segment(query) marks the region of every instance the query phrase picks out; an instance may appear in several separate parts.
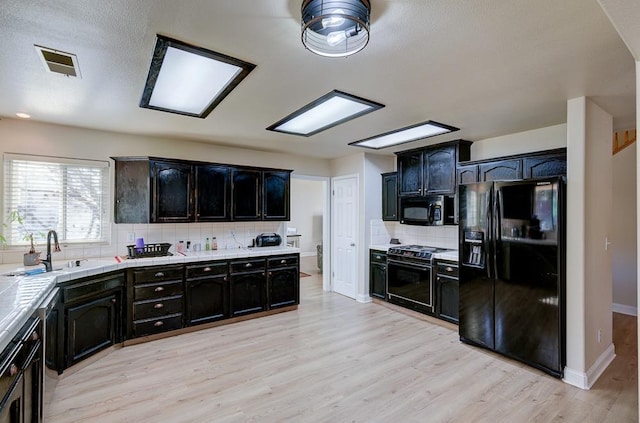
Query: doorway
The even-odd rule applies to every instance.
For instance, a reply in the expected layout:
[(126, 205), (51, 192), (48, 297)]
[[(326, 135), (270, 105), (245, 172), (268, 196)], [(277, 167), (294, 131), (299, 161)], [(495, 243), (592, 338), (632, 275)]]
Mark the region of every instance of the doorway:
[(349, 175), (340, 177), (332, 178), (332, 220), (332, 246), (331, 277), (332, 291), (346, 296), (355, 299), (357, 292), (358, 270), (358, 249), (357, 245), (358, 235), (359, 202), (358, 175)]

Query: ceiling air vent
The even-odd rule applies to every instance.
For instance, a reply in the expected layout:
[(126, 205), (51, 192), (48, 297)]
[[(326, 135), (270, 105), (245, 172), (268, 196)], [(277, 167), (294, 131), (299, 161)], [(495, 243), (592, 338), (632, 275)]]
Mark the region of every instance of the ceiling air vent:
[(48, 72), (61, 74), (70, 77), (81, 77), (76, 55), (48, 48), (36, 45), (34, 45), (45, 67)]

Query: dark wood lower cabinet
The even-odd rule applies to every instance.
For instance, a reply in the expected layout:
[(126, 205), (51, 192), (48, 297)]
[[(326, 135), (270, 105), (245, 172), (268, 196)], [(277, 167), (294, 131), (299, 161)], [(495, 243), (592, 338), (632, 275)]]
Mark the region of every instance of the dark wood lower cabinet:
[(299, 304), (299, 264), (298, 255), (290, 256), (270, 258), (267, 260), (268, 276), (267, 284), (268, 288), (268, 301), (269, 309), (273, 309), (283, 307)]
[(235, 317), (266, 310), (266, 285), (265, 262), (264, 258), (257, 260), (237, 260), (231, 262), (231, 271), (229, 279), (230, 285), (230, 309), (231, 317)]
[(442, 261), (438, 261), (436, 268), (436, 293), (437, 297), (436, 306), (436, 316), (442, 319), (457, 324), (459, 319), (459, 289), (458, 266), (456, 262)]
[(370, 250), (370, 263), (369, 286), (370, 296), (387, 301), (386, 277), (387, 265), (387, 257), (385, 252)]
[(229, 288), (228, 265), (227, 261), (221, 261), (199, 265), (187, 266), (186, 273), (186, 288), (185, 292), (186, 300), (186, 315), (187, 325), (191, 326), (224, 319), (229, 317)]
[(117, 335), (119, 327), (119, 321), (120, 293), (113, 293), (78, 305), (66, 308), (67, 357), (66, 367), (68, 367), (95, 353), (115, 344), (118, 340)]

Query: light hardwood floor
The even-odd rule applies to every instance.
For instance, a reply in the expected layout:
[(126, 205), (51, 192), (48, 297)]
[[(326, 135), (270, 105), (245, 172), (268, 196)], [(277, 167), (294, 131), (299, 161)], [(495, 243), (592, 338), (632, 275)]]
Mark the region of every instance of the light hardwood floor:
[(323, 292), (316, 268), (302, 269), (314, 276), (301, 278), (301, 303), (298, 310), (118, 349), (59, 380), (47, 421), (52, 423), (73, 422), (384, 422), (638, 422), (636, 318), (614, 314), (614, 332), (617, 358), (591, 390), (583, 391), (521, 364), (489, 352), (462, 344), (452, 326), (429, 323), (378, 304), (360, 304), (337, 294)]

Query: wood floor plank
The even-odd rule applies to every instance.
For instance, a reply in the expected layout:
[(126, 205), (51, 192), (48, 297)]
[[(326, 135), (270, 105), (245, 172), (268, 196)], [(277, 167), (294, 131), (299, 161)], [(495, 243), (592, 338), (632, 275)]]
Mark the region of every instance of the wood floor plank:
[(537, 370), (490, 352), (460, 343), (457, 332), (450, 326), (434, 324), (374, 303), (361, 304), (340, 295), (321, 291), (321, 276), (311, 270), (302, 269), (313, 276), (301, 279), (301, 303), (298, 310), (218, 327), (118, 349), (61, 379), (54, 394), (54, 402), (46, 417), (50, 423), (85, 422), (155, 422), (453, 422), (638, 422), (636, 318), (614, 314), (614, 339), (617, 357), (591, 390), (584, 391), (566, 384)]

